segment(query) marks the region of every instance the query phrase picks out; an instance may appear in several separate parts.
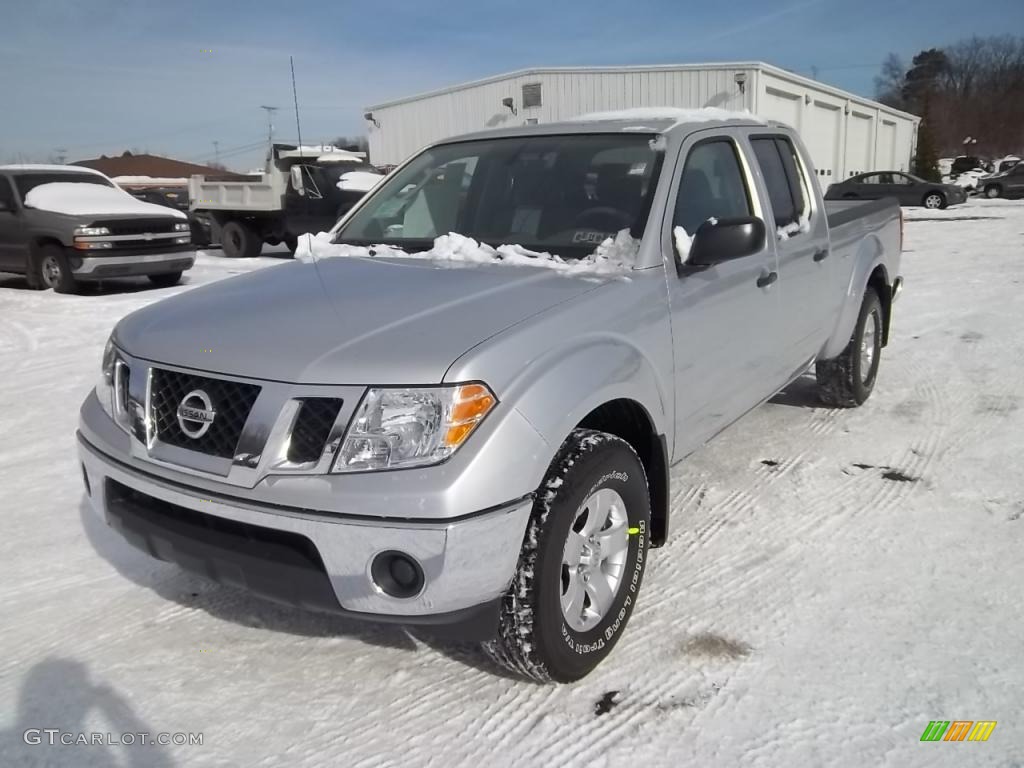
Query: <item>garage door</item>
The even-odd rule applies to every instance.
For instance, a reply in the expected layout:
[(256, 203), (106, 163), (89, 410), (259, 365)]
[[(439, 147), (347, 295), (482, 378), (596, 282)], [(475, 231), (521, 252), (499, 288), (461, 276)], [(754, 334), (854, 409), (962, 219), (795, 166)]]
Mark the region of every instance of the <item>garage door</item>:
[(897, 165), (895, 156), (896, 138), (896, 126), (895, 122), (883, 119), (879, 126), (878, 143), (878, 149), (876, 159), (876, 168), (871, 170), (888, 170), (897, 169)]
[(847, 136), (845, 156), (845, 176), (847, 177), (859, 174), (873, 169), (871, 160), (872, 116), (854, 111), (848, 116), (847, 129)]
[(761, 117), (782, 122), (789, 126), (799, 130), (800, 95), (771, 88), (767, 88), (763, 102), (759, 111)]
[(815, 100), (809, 107), (805, 115), (806, 125), (802, 135), (817, 171), (823, 186), (834, 182), (839, 172), (840, 156), (840, 138), (842, 111), (840, 106)]

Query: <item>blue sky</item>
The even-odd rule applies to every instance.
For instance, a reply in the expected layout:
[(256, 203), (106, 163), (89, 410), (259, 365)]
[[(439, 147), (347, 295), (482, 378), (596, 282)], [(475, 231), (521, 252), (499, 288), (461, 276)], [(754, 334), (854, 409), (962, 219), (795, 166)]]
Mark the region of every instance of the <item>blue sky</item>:
[(545, 0), (482, 0), (337, 2), (264, 2), (112, 0), (8, 0), (2, 12), (4, 30), (0, 38), (0, 163), (20, 159), (45, 162), (61, 146), (72, 160), (135, 149), (202, 162), (212, 159), (216, 140), (229, 166), (242, 170), (262, 165), (267, 124), (260, 104), (283, 107), (275, 121), (277, 136), (291, 139), (295, 134), (288, 55), (295, 57), (304, 140), (319, 140), (363, 132), (363, 105), (528, 66), (670, 63), (757, 59), (808, 74), (817, 66), (819, 79), (871, 97), (874, 77), (889, 51), (908, 58), (923, 48), (947, 44), (963, 37), (1024, 32), (1024, 0), (737, 0), (715, 2), (680, 0)]

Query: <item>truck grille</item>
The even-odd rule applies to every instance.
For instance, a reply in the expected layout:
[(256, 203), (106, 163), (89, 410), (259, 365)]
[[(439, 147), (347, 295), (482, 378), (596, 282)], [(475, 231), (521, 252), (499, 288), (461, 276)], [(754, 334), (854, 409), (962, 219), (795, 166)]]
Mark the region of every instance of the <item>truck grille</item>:
[(296, 464), (314, 462), (319, 460), (323, 452), (331, 430), (336, 420), (343, 401), (335, 398), (307, 398), (303, 401), (292, 432), (287, 455), (289, 461)]
[[(164, 443), (222, 458), (233, 458), (238, 441), (250, 412), (261, 390), (257, 385), (153, 368), (151, 384), (151, 412), (157, 436)], [(178, 408), (189, 395), (197, 392), (205, 393), (213, 413), (212, 420), (208, 422), (185, 420), (186, 427), (191, 434), (182, 429), (178, 416)], [(203, 410), (206, 406), (198, 395), (194, 395), (186, 405)]]
[(174, 231), (174, 224), (182, 220), (169, 218), (147, 219), (145, 218), (106, 222), (101, 222), (102, 226), (106, 226), (110, 231), (111, 235), (136, 235), (169, 233)]

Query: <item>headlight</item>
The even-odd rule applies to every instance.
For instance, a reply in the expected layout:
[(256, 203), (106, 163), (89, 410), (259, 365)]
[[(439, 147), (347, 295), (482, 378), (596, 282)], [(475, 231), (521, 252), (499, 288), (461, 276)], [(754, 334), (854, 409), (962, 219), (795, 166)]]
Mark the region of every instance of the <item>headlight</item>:
[(103, 353), (100, 376), (96, 386), (96, 395), (102, 407), (109, 417), (114, 418), (113, 407), (114, 379), (114, 369), (117, 358), (115, 347), (110, 337), (107, 342)]
[(181, 232), (186, 232), (190, 231), (190, 225), (186, 222), (180, 222), (174, 224), (174, 231)]
[(74, 235), (79, 236), (103, 236), (110, 235), (110, 230), (106, 227), (97, 227), (79, 226), (74, 231)]
[(347, 472), (414, 467), (436, 464), (451, 456), (466, 440), (497, 402), (495, 397), (485, 385), (475, 383), (431, 388), (372, 388), (364, 397), (349, 427), (333, 468), (333, 472)]

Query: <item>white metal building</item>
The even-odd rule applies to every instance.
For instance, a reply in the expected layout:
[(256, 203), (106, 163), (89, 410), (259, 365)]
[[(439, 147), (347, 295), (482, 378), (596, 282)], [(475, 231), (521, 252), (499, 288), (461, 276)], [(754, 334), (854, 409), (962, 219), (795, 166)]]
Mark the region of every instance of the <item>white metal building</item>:
[(450, 136), (491, 127), (564, 120), (588, 112), (647, 106), (710, 107), (749, 111), (760, 117), (782, 121), (796, 128), (805, 141), (824, 184), (870, 170), (909, 170), (920, 118), (764, 63), (731, 63), (627, 67), (526, 69), (367, 107), (366, 114), (371, 161), (378, 165), (398, 164), (428, 143)]

